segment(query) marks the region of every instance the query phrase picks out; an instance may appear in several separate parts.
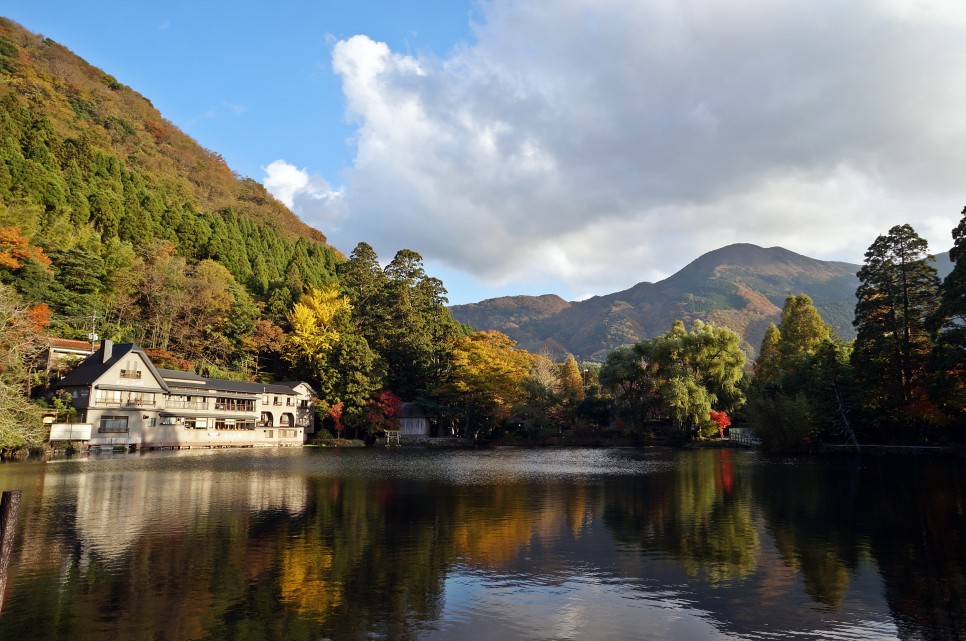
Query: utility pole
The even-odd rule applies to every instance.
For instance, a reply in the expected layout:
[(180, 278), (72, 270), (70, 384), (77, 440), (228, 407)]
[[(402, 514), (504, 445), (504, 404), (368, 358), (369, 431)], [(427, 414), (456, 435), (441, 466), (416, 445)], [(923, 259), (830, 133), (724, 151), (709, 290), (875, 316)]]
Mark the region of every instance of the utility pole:
[(92, 355), (95, 351), (95, 345), (99, 338), (98, 334), (96, 332), (96, 325), (97, 315), (95, 310), (90, 318), (91, 320), (91, 332), (87, 335), (91, 345), (90, 350)]

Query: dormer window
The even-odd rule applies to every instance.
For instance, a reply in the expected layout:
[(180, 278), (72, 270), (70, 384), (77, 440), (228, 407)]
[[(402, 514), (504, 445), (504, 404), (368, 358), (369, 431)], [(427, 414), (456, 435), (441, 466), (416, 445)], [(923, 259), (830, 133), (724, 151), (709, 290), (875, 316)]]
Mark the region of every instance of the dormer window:
[(122, 369), (120, 372), (120, 377), (123, 379), (141, 379), (143, 373), (139, 370), (133, 369)]

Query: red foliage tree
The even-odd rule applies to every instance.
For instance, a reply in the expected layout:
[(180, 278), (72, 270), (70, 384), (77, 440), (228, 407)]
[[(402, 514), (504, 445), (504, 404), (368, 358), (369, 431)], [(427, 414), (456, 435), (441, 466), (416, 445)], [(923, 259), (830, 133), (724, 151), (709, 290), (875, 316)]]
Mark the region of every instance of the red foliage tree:
[(340, 401), (328, 409), (328, 413), (334, 422), (333, 430), (334, 429), (337, 437), (340, 437), (345, 428), (345, 426), (342, 420), (344, 405), (343, 401)]
[(398, 429), (398, 417), (401, 413), (402, 409), (402, 402), (400, 398), (391, 391), (386, 390), (375, 394), (370, 401), (370, 407), (367, 418), (371, 426), (376, 430)]
[(711, 420), (717, 424), (719, 431), (719, 435), (722, 439), (724, 436), (724, 430), (731, 425), (731, 421), (726, 411), (717, 412), (713, 410), (710, 413)]

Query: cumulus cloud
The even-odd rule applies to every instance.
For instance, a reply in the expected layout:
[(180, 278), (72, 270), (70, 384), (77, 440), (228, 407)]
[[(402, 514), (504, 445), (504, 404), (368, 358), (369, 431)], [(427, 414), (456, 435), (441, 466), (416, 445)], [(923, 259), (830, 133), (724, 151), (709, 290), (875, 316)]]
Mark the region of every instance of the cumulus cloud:
[(331, 188), (328, 182), (320, 175), (313, 175), (308, 172), (282, 160), (277, 160), (262, 168), (265, 173), (263, 184), (272, 194), (288, 207), (299, 214), (316, 227), (327, 232), (331, 230), (338, 232), (341, 228), (341, 222), (345, 215), (345, 205), (342, 192)]
[[(789, 0), (558, 0), (552, 2), (493, 0), (483, 4), (473, 39), (443, 58), (407, 56), (361, 34), (334, 44), (332, 66), (342, 81), (348, 116), (356, 126), (354, 165), (346, 171), (341, 192), (291, 166), (273, 162), (267, 186), (285, 202), (315, 204), (319, 219), (300, 211), (346, 251), (363, 239), (383, 254), (408, 246), (430, 259), (494, 283), (554, 278), (576, 292), (605, 292), (668, 275), (703, 252), (734, 241), (781, 246), (813, 256), (858, 261), (875, 236), (895, 224), (909, 222), (943, 252), (961, 209), (966, 123), (960, 114), (966, 98), (966, 4), (952, 0), (873, 0), (793, 2)], [(338, 230), (321, 225), (337, 219)]]

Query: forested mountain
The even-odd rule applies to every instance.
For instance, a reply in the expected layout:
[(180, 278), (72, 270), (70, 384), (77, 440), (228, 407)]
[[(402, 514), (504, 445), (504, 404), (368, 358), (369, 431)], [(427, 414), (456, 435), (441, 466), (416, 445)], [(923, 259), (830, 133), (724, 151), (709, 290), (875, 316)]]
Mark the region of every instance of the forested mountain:
[[(696, 318), (729, 327), (742, 336), (746, 351), (753, 355), (769, 323), (778, 321), (786, 296), (806, 292), (838, 336), (847, 339), (854, 337), (852, 321), (860, 265), (811, 259), (779, 247), (764, 248), (749, 244), (735, 244), (705, 254), (665, 280), (656, 283), (642, 282), (625, 291), (576, 302), (567, 302), (555, 296), (519, 296), (490, 299), (474, 304), (452, 306), (451, 311), (458, 320), (479, 329), (494, 329), (504, 332), (528, 349), (537, 350), (545, 347), (557, 352), (570, 352), (586, 359), (602, 360), (611, 349), (665, 333), (678, 318), (689, 324)], [(941, 276), (951, 269), (947, 253), (936, 259)]]
[(327, 244), (324, 235), (306, 225), (255, 181), (233, 173), (219, 154), (203, 148), (162, 117), (150, 101), (105, 72), (90, 65), (59, 44), (0, 17), (0, 281), (14, 286), (26, 303), (49, 305), (53, 332), (77, 338), (89, 331), (96, 314), (100, 334), (118, 340), (134, 340), (149, 348), (170, 349), (184, 356), (225, 360), (231, 350), (252, 334), (260, 316), (278, 321), (304, 291), (332, 282), (342, 255)]

